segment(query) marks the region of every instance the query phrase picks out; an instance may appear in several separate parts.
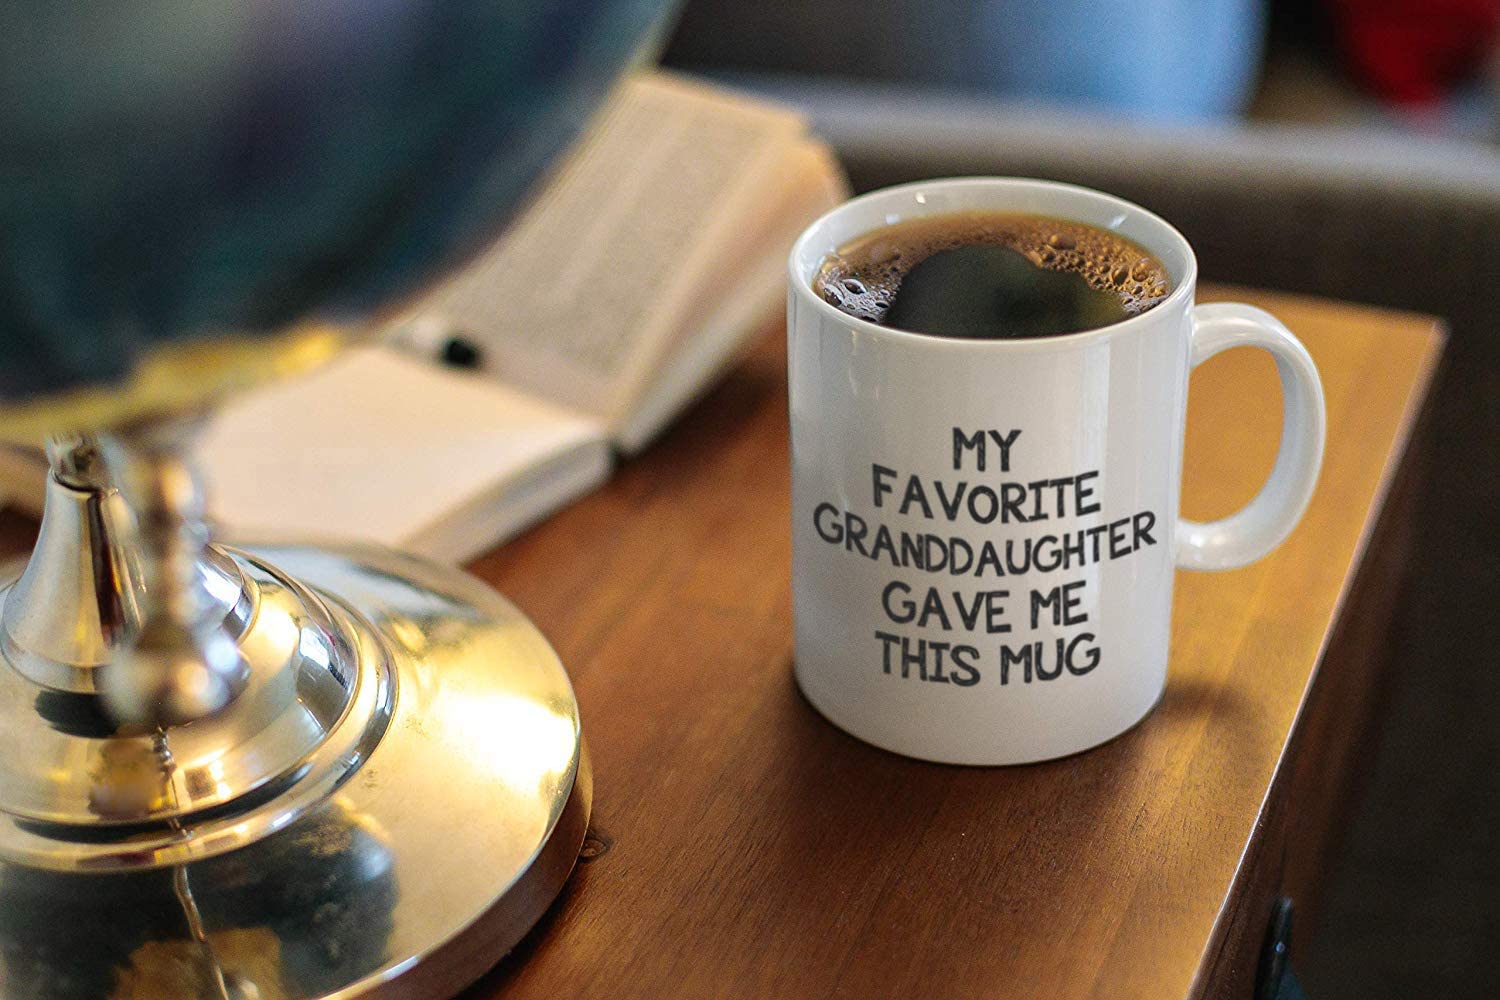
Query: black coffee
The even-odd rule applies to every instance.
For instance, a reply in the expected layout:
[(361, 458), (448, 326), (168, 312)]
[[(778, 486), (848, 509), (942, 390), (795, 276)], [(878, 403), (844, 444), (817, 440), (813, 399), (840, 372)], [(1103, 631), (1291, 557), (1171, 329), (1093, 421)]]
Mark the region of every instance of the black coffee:
[(1075, 222), (1031, 215), (973, 212), (921, 218), (879, 229), (843, 247), (823, 263), (812, 287), (820, 296), (847, 314), (905, 331), (967, 339), (1019, 339), (1080, 332), (1104, 326), (1148, 310), (1166, 297), (1170, 284), (1164, 267), (1139, 246), (1112, 232)]

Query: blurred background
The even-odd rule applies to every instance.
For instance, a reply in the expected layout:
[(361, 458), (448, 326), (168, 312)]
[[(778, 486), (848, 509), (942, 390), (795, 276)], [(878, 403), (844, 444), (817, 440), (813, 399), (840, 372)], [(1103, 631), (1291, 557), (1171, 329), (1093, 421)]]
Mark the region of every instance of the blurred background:
[(803, 109), (840, 155), (857, 189), (952, 174), (1017, 174), (1084, 183), (1139, 201), (1175, 222), (1198, 248), (1205, 278), (1426, 312), (1446, 319), (1452, 336), (1438, 384), (1419, 499), (1417, 560), (1405, 585), (1383, 725), (1370, 741), (1349, 825), (1323, 878), (1325, 899), (1298, 924), (1293, 963), (1310, 998), (1494, 996), (1500, 973), (1500, 691), (1491, 623), (1500, 607), (1500, 228), (1500, 0), (902, 0), (748, 4), (734, 0), (689, 0), (664, 61), (781, 98)]

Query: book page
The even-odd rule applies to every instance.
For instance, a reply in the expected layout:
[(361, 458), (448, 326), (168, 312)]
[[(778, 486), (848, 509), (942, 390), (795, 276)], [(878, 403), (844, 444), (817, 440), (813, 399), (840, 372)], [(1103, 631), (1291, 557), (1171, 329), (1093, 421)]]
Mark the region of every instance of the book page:
[(195, 449), (205, 476), (211, 518), (234, 533), (372, 541), (438, 558), (457, 560), (480, 553), (608, 476), (609, 455), (600, 424), (588, 418), (472, 375), (451, 371), (387, 348), (367, 347), (352, 349), (308, 377), (268, 385), (235, 400), (214, 416)]
[(773, 211), (743, 227), (732, 255), (722, 255), (701, 280), (710, 285), (719, 280), (724, 294), (699, 300), (684, 318), (680, 342), (667, 363), (658, 366), (621, 419), (609, 429), (616, 446), (627, 455), (636, 453), (649, 443), (671, 419), (711, 386), (716, 376), (733, 362), (749, 339), (785, 315), (787, 254), (798, 234), (813, 220), (848, 197), (847, 181), (826, 145), (808, 138), (787, 151), (785, 162), (777, 169), (783, 179), (774, 186), (778, 196)]
[(734, 236), (725, 229), (754, 211), (757, 198), (777, 196), (761, 189), (766, 172), (803, 133), (803, 122), (794, 114), (664, 74), (651, 73), (627, 81), (597, 125), (550, 186), (496, 246), (419, 307), (419, 318), (439, 317), (447, 329), (479, 346), (484, 370), (513, 386), (611, 420), (668, 345), (696, 294), (703, 292), (699, 256)]

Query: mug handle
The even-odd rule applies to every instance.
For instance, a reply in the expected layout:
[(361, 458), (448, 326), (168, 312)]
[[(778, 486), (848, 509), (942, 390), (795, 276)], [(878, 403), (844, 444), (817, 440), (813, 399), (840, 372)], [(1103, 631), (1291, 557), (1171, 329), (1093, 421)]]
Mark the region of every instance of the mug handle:
[(1259, 347), (1271, 353), (1280, 379), (1283, 407), (1282, 433), (1277, 458), (1267, 481), (1248, 505), (1222, 519), (1203, 523), (1179, 518), (1175, 532), (1177, 565), (1194, 570), (1230, 570), (1256, 561), (1276, 547), (1294, 528), (1310, 500), (1321, 467), (1326, 431), (1325, 403), (1318, 370), (1304, 346), (1279, 320), (1261, 309), (1238, 303), (1213, 303), (1196, 306), (1192, 311), (1191, 364), (1193, 368), (1222, 351), (1237, 347)]

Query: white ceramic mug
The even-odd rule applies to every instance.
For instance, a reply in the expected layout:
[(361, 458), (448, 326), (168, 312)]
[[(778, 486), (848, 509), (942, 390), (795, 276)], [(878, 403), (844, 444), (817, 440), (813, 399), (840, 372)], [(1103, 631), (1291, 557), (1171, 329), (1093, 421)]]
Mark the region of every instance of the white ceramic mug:
[[(1321, 463), (1326, 418), (1320, 380), (1308, 352), (1275, 317), (1245, 304), (1193, 304), (1197, 264), (1186, 240), (1165, 221), (1134, 204), (1085, 188), (1024, 179), (972, 178), (913, 183), (858, 197), (817, 220), (797, 241), (790, 257), (788, 314), (796, 677), (808, 700), (831, 721), (861, 739), (900, 754), (955, 764), (1012, 764), (1055, 758), (1099, 745), (1141, 721), (1159, 699), (1166, 684), (1173, 568), (1227, 569), (1259, 559), (1291, 532), (1311, 496)], [(1166, 266), (1172, 287), (1167, 299), (1142, 314), (1087, 332), (1025, 340), (958, 340), (899, 331), (847, 316), (811, 290), (826, 255), (879, 227), (918, 217), (971, 210), (1040, 214), (1084, 223), (1129, 237)], [(1178, 517), (1188, 378), (1196, 363), (1239, 345), (1266, 349), (1279, 370), (1284, 411), (1280, 452), (1268, 482), (1247, 506), (1225, 519), (1201, 524)]]

